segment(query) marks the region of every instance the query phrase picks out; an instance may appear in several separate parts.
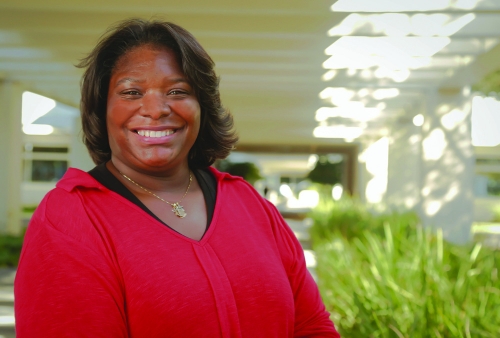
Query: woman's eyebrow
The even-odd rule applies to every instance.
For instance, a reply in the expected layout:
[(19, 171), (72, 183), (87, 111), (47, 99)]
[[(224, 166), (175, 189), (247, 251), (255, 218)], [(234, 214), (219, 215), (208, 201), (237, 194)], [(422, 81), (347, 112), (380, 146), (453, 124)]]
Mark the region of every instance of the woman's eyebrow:
[(188, 80), (185, 78), (180, 77), (178, 78), (168, 79), (168, 82), (175, 83), (179, 83), (183, 82), (189, 84)]
[(146, 81), (143, 79), (139, 79), (127, 77), (125, 78), (123, 78), (116, 82), (115, 87), (116, 87), (123, 83), (127, 82), (138, 83), (142, 83)]
[[(121, 84), (126, 82), (137, 83), (143, 83), (147, 80), (143, 79), (139, 79), (135, 78), (125, 77), (116, 82), (115, 87), (119, 86)], [(184, 83), (189, 84), (188, 80), (185, 78), (180, 77), (178, 78), (168, 79), (168, 81), (167, 82), (175, 84), (178, 83)]]

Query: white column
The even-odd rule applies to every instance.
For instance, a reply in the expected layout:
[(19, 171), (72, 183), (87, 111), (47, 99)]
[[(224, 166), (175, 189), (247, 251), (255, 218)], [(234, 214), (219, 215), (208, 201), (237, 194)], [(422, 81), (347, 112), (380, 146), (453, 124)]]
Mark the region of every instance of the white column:
[(455, 243), (464, 243), (470, 240), (470, 231), (473, 219), (473, 184), (475, 160), (471, 137), (470, 117), (471, 107), (469, 95), (466, 90), (458, 88), (435, 91), (428, 91), (427, 96), (426, 120), (422, 130), (422, 160), (421, 213), (422, 220), (425, 225), (443, 228), (445, 238)]
[(383, 203), (387, 192), (388, 182), (389, 145), (389, 138), (384, 136), (373, 140), (365, 140), (363, 149), (358, 158), (361, 168), (358, 182), (360, 182), (360, 186), (365, 188), (361, 192), (361, 199), (370, 204), (376, 204)]
[(70, 149), (69, 156), (69, 164), (71, 167), (78, 168), (85, 171), (92, 169), (95, 165), (91, 159), (86, 147), (82, 141), (82, 129), (81, 120), (79, 116), (74, 118), (73, 131), (71, 139)]
[(406, 210), (411, 209), (417, 211), (419, 210), (421, 201), (420, 192), (422, 184), (421, 151), (422, 132), (421, 127), (413, 125), (413, 117), (423, 112), (421, 106), (405, 114), (408, 118), (399, 120), (392, 126), (389, 138), (388, 184), (386, 196), (384, 201), (390, 206), (400, 210)]
[(21, 195), (20, 191), (22, 179), (22, 159), (23, 143), (22, 124), (21, 120), (22, 114), (22, 94), (23, 90), (19, 84), (8, 81), (2, 81), (0, 84), (0, 154), (1, 161), (0, 170), (0, 232), (7, 232), (13, 234), (19, 234), (21, 230)]

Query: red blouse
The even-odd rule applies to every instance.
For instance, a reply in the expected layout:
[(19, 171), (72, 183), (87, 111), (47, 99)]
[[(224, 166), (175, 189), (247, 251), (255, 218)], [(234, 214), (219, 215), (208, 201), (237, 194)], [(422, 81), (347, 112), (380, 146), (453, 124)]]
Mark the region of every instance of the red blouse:
[(104, 187), (85, 172), (73, 168), (68, 170), (55, 189), (49, 192), (35, 212), (28, 228), (15, 282), (16, 333), (18, 338), (53, 337), (247, 337), (339, 337), (320, 298), (317, 287), (306, 268), (302, 248), (276, 209), (243, 180), (211, 169), (217, 179), (217, 200), (211, 225), (201, 241), (192, 240), (166, 227), (130, 201)]

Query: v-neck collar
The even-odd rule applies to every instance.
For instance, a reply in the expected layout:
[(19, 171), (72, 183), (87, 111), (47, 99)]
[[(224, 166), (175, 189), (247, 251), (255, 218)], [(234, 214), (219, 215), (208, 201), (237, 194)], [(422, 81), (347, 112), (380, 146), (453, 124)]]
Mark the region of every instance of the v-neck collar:
[[(173, 231), (178, 232), (160, 219), (116, 177), (110, 172), (105, 163), (102, 163), (91, 170), (87, 173), (91, 176), (103, 186), (130, 201), (156, 220)], [(198, 182), (203, 193), (207, 212), (207, 222), (201, 241), (210, 227), (213, 218), (217, 189), (217, 183), (213, 174), (208, 170), (192, 170)]]
[[(95, 178), (89, 173), (76, 168), (69, 168), (61, 180), (56, 185), (57, 187), (70, 192), (79, 187), (89, 189), (95, 189), (112, 192), (112, 194), (128, 203), (132, 206), (138, 208), (151, 217), (161, 225), (165, 227), (165, 229), (182, 238), (193, 243), (202, 244), (207, 241), (214, 229), (218, 213), (218, 209), (217, 205), (220, 203), (214, 194), (213, 217), (204, 234), (200, 240), (196, 240), (188, 237), (178, 232), (170, 227), (149, 211), (147, 207), (124, 186), (126, 190), (125, 194), (131, 194), (130, 199), (117, 192), (113, 189), (109, 188), (99, 180)], [(201, 172), (200, 181), (206, 181), (207, 177), (214, 179), (215, 185), (215, 191), (219, 194), (221, 187), (221, 181), (227, 179), (241, 179), (227, 173), (219, 171), (213, 167), (209, 167), (205, 171), (199, 170), (195, 175)], [(106, 169), (109, 172), (110, 178), (105, 173), (104, 178), (109, 178), (103, 182), (113, 182), (115, 179), (120, 185), (124, 185), (119, 180)], [(139, 203), (132, 202), (135, 198)], [(204, 191), (203, 193), (205, 198), (207, 198)], [(141, 203), (145, 207), (141, 208)]]

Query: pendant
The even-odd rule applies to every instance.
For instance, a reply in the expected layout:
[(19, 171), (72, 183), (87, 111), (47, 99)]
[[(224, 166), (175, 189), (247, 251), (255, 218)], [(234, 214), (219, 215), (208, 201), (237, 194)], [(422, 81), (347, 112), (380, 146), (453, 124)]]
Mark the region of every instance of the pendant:
[(176, 216), (180, 218), (184, 218), (187, 214), (182, 206), (178, 203), (174, 203), (173, 205), (172, 203), (172, 212), (174, 212)]

